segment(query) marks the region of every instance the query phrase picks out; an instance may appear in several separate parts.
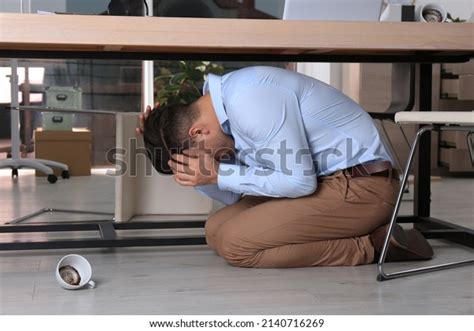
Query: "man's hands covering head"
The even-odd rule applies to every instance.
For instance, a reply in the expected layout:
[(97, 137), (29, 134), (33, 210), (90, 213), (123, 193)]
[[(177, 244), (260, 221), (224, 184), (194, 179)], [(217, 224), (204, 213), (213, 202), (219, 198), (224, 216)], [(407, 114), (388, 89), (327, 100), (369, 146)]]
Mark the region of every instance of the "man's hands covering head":
[[(140, 113), (139, 118), (139, 127), (137, 128), (136, 129), (137, 134), (141, 136), (142, 134), (143, 136), (144, 129), (144, 125), (145, 121), (151, 113), (153, 109), (148, 105), (146, 108), (144, 113)], [(155, 103), (155, 108), (157, 108), (159, 107), (159, 103)]]
[[(208, 150), (200, 149), (189, 149), (183, 151), (183, 154), (173, 154), (172, 159), (168, 163), (173, 172), (175, 181), (179, 184), (185, 186), (193, 186), (211, 184), (217, 184), (217, 175), (219, 166), (219, 162), (214, 157)], [(149, 117), (153, 110), (151, 106), (147, 106), (145, 112), (141, 113), (139, 117), (139, 127), (136, 129), (137, 135), (143, 135), (144, 131), (144, 124), (147, 118)], [(157, 103), (154, 109), (158, 108), (159, 104)]]
[(200, 185), (215, 184), (217, 183), (219, 163), (208, 151), (200, 149), (189, 149), (183, 151), (183, 154), (173, 154), (172, 159), (168, 163), (174, 173), (174, 177), (177, 183), (184, 186), (195, 186)]

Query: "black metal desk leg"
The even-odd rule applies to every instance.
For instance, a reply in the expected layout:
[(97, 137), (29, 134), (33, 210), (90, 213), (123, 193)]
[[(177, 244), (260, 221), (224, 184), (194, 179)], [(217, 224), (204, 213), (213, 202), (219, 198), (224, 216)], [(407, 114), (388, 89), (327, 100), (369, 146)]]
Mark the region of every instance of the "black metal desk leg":
[[(421, 138), (419, 145), (419, 149), (417, 157), (415, 161), (414, 176), (415, 185), (414, 186), (414, 217), (430, 217), (430, 194), (431, 154), (431, 132), (426, 132)], [(419, 111), (431, 111), (432, 103), (432, 64), (421, 63), (420, 65), (419, 78)]]

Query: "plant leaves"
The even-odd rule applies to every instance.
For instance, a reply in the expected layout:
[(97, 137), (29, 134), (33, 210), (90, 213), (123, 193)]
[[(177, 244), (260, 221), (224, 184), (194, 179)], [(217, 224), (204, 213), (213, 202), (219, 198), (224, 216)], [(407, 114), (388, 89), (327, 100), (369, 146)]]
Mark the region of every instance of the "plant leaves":
[(163, 67), (159, 69), (159, 75), (154, 78), (156, 98), (155, 102), (160, 102), (161, 105), (186, 104), (193, 102), (201, 96), (201, 91), (203, 83), (209, 73), (220, 75), (224, 74), (224, 69), (221, 65), (205, 61), (181, 61), (177, 63), (179, 71), (173, 74), (169, 68)]

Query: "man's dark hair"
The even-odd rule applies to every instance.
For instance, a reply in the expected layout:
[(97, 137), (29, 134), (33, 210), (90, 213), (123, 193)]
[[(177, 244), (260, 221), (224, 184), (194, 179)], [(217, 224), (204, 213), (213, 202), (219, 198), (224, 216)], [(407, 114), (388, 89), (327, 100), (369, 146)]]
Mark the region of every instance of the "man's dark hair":
[(157, 171), (164, 174), (173, 174), (168, 164), (172, 154), (176, 153), (179, 154), (185, 149), (189, 148), (191, 143), (188, 132), (194, 122), (198, 118), (199, 113), (194, 104), (193, 103), (185, 105), (179, 105), (159, 107), (154, 109), (145, 121), (144, 126), (144, 141), (148, 156)]

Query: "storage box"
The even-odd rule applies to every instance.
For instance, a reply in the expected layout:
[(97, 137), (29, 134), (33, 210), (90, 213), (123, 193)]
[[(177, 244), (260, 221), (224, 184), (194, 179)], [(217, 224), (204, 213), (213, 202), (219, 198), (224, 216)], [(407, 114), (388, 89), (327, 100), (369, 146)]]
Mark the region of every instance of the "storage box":
[(52, 112), (42, 112), (42, 129), (50, 131), (71, 131), (73, 127), (73, 114), (69, 114)]
[[(75, 109), (82, 109), (82, 92), (81, 88), (56, 86), (52, 86), (45, 89), (46, 95), (46, 106), (52, 108)], [(42, 113), (43, 118), (42, 125), (44, 130), (71, 131), (73, 127), (74, 114), (51, 112)]]
[[(74, 129), (74, 131), (45, 131), (37, 129), (34, 136), (35, 142), (35, 158), (51, 160), (67, 164), (69, 167), (69, 172), (71, 176), (85, 176), (91, 174), (91, 131), (84, 129)], [(60, 176), (60, 170), (55, 170), (55, 175)], [(37, 176), (43, 174), (36, 172)]]

